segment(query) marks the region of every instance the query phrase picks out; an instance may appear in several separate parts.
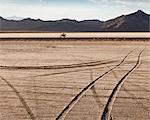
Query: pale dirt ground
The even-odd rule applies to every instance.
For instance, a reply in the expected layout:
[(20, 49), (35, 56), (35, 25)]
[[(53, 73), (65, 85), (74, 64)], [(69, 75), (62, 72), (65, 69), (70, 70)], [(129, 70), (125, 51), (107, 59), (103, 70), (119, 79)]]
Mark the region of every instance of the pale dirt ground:
[[(148, 32), (65, 32), (67, 38), (150, 38), (150, 33)], [(17, 39), (24, 38), (60, 38), (60, 37), (62, 33), (62, 32), (55, 33), (51, 32), (53, 33), (0, 33), (0, 38), (19, 38)]]
[[(0, 41), (0, 66), (12, 66), (12, 67), (12, 69), (0, 69), (0, 75), (12, 85), (25, 101), (31, 111), (34, 115), (35, 120), (54, 120), (68, 103), (72, 100), (74, 96), (93, 80), (107, 71), (115, 65), (117, 65), (128, 52), (136, 48), (128, 57), (126, 62), (109, 74), (104, 77), (91, 89), (82, 96), (82, 97), (68, 113), (65, 118), (65, 120), (98, 120), (100, 119), (104, 108), (110, 94), (117, 83), (134, 65), (140, 50), (146, 47), (141, 59), (142, 59), (140, 67), (129, 76), (126, 80), (118, 94), (113, 106), (111, 114), (114, 120), (150, 120), (150, 74), (149, 76), (150, 68), (150, 47), (149, 49), (150, 42), (134, 41), (90, 41), (21, 41)], [(0, 79), (0, 120), (30, 120), (30, 113), (26, 107), (22, 103), (14, 91), (4, 80)], [(56, 69), (15, 69), (13, 66), (46, 66), (58, 65), (79, 64), (94, 61), (100, 61), (105, 62), (110, 61), (109, 63), (92, 66), (72, 68)]]

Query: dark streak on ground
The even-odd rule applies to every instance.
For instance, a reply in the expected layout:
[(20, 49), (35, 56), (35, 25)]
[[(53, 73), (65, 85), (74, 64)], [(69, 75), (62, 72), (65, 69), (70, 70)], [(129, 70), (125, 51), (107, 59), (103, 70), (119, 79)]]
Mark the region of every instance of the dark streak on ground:
[(3, 80), (15, 93), (18, 97), (20, 101), (24, 107), (31, 119), (31, 120), (35, 120), (35, 117), (32, 111), (26, 102), (24, 98), (20, 95), (19, 91), (17, 91), (17, 90), (11, 83), (1, 76), (0, 75), (1, 80)]
[[(135, 49), (134, 49), (128, 53), (119, 64), (118, 64), (114, 67), (103, 74), (94, 80), (81, 90), (71, 101), (70, 103), (69, 101), (69, 103), (60, 113), (56, 118), (56, 120), (58, 120), (62, 118), (65, 114), (65, 112), (69, 111), (71, 106), (77, 101), (81, 98), (79, 97), (83, 97), (81, 96), (89, 89), (93, 86), (94, 86), (95, 83), (101, 78), (109, 73), (113, 70), (118, 67), (123, 63), (124, 63), (125, 59), (129, 56), (129, 54), (133, 52)], [(104, 64), (106, 64), (105, 62)]]
[(101, 120), (109, 120), (110, 118), (110, 114), (111, 110), (110, 112), (110, 106), (111, 108), (113, 104), (112, 101), (115, 100), (114, 96), (118, 94), (116, 93), (119, 92), (120, 88), (119, 90), (119, 86), (121, 88), (122, 85), (125, 80), (125, 78), (129, 76), (129, 73), (130, 75), (132, 71), (133, 72), (138, 66), (140, 62), (140, 58), (142, 53), (143, 53), (144, 50), (143, 50), (139, 53), (138, 58), (138, 59), (136, 63), (131, 70), (128, 71), (121, 79), (117, 84), (113, 90), (110, 96), (109, 97), (109, 98), (105, 107), (103, 111), (103, 113), (101, 117)]

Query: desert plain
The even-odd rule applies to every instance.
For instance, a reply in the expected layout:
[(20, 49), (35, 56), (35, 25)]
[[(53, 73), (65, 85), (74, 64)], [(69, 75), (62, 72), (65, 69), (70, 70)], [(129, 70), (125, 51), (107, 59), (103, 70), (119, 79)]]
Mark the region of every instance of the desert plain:
[(90, 40), (92, 41), (84, 40), (53, 40), (12, 39), (2, 39), (0, 42), (0, 120), (150, 120), (150, 46), (150, 40), (140, 40), (114, 41), (110, 39), (106, 41), (98, 40)]

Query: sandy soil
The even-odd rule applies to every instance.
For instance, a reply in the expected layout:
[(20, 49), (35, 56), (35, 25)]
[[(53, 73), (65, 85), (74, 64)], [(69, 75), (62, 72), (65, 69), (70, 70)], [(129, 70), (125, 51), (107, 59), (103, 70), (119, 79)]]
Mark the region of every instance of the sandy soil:
[[(66, 33), (66, 38), (150, 38), (150, 33), (148, 32), (66, 32), (65, 35)], [(19, 38), (17, 39), (22, 38), (60, 38), (62, 34), (61, 32), (55, 33), (9, 33), (5, 32), (7, 33), (0, 33), (0, 38)]]
[[(123, 80), (124, 82), (120, 88), (114, 95), (109, 107), (109, 112), (108, 117), (111, 116), (115, 120), (150, 120), (150, 78), (149, 74), (150, 70), (150, 47), (149, 49), (150, 42), (136, 41), (63, 41), (6, 41), (0, 41), (0, 119), (5, 120), (56, 120), (57, 117), (59, 120), (99, 120), (102, 116), (111, 94), (117, 83), (124, 77), (126, 73), (130, 71), (137, 61), (139, 54), (143, 48), (144, 50), (141, 56), (139, 65)], [(76, 96), (89, 84), (98, 77), (109, 71), (110, 69), (114, 69), (107, 74), (100, 78), (97, 82), (93, 84), (69, 105), (69, 109), (65, 109), (63, 114), (64, 109), (71, 101)], [(122, 63), (123, 58), (131, 51), (132, 51)], [(62, 112), (62, 116), (59, 118), (58, 117)]]

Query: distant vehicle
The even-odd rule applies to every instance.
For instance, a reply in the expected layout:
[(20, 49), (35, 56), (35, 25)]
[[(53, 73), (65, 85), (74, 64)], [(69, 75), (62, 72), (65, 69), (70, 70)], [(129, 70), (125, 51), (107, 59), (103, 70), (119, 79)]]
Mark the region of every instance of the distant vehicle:
[(64, 33), (63, 32), (60, 36), (60, 38), (66, 38), (66, 34)]

